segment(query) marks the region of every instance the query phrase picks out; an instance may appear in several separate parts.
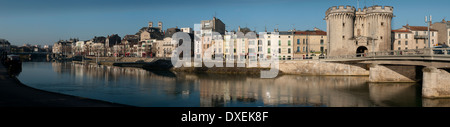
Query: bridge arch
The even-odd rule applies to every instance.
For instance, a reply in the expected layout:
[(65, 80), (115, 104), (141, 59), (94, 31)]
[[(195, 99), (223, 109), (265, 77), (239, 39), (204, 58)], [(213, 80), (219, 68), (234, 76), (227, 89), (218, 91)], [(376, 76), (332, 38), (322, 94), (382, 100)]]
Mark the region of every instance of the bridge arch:
[(367, 47), (363, 46), (361, 46), (357, 48), (356, 54), (358, 54), (357, 57), (366, 56), (361, 54), (362, 53), (368, 53), (368, 51)]
[(364, 46), (359, 46), (357, 49), (356, 53), (358, 54), (359, 53), (368, 53), (368, 48)]

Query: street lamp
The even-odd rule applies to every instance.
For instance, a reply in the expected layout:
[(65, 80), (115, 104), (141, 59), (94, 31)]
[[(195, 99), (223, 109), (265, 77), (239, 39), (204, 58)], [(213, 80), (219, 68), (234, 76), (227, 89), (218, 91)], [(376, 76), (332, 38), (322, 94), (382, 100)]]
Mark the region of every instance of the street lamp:
[(306, 53), (307, 60), (309, 56), (310, 46), (308, 42), (309, 37), (309, 33), (306, 33), (306, 49), (307, 55)]
[(372, 39), (371, 37), (372, 43), (372, 51), (371, 51), (375, 57), (375, 40), (377, 40), (378, 36), (375, 35), (375, 33), (372, 33)]
[(117, 41), (115, 41), (115, 45), (113, 46), (114, 52), (115, 61), (114, 59), (115, 63), (117, 60), (117, 48), (116, 50)]
[(432, 17), (430, 14), (429, 18), (429, 22), (428, 20), (428, 16), (425, 16), (425, 23), (427, 23), (428, 29), (428, 46), (431, 50), (431, 38), (430, 40), (431, 36), (430, 31), (430, 26), (432, 22)]

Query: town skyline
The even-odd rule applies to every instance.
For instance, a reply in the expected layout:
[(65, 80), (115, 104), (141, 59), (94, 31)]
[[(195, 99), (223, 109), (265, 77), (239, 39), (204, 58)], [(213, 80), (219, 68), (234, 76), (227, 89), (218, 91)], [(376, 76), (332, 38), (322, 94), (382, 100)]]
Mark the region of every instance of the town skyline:
[[(141, 28), (147, 26), (147, 22), (164, 22), (163, 29), (176, 27), (180, 28), (185, 27), (189, 27), (193, 28), (195, 24), (199, 24), (201, 20), (208, 20), (215, 16), (222, 20), (226, 25), (226, 30), (230, 31), (235, 30), (240, 26), (249, 28), (258, 32), (263, 32), (267, 27), (267, 31), (272, 31), (277, 28), (281, 31), (285, 31), (294, 29), (299, 30), (311, 30), (315, 27), (326, 31), (325, 12), (329, 7), (343, 5), (358, 6), (356, 0), (345, 0), (287, 1), (277, 2), (264, 0), (260, 1), (249, 0), (241, 2), (235, 1), (228, 2), (206, 1), (199, 1), (185, 2), (181, 1), (161, 2), (156, 3), (155, 1), (141, 1), (137, 0), (132, 2), (110, 1), (96, 1), (90, 4), (86, 1), (64, 2), (48, 0), (41, 3), (33, 1), (22, 0), (14, 1), (2, 2), (0, 13), (1, 22), (0, 23), (0, 37), (9, 40), (12, 45), (21, 45), (25, 44), (40, 45), (50, 45), (59, 40), (67, 40), (70, 38), (78, 38), (81, 40), (87, 40), (91, 39), (95, 36), (105, 36), (116, 34), (122, 37), (129, 34), (135, 34)], [(449, 14), (438, 12), (450, 12), (450, 9), (443, 8), (449, 1), (441, 0), (437, 0), (432, 3), (425, 5), (416, 0), (412, 0), (408, 1), (404, 0), (395, 1), (383, 0), (360, 0), (359, 7), (377, 5), (394, 7), (394, 16), (392, 29), (396, 29), (408, 24), (414, 26), (425, 26), (424, 15), (433, 15), (433, 22), (439, 22)], [(184, 4), (171, 4), (171, 2), (179, 2)], [(307, 21), (302, 17), (308, 17)], [(53, 3), (51, 4), (41, 4), (43, 3)]]

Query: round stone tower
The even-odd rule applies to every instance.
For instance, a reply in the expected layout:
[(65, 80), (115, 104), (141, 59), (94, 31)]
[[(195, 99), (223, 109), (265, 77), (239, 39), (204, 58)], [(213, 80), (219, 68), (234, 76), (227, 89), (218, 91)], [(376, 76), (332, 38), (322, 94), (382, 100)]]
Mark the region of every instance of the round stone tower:
[(338, 6), (340, 7), (333, 6), (326, 11), (326, 15), (325, 19), (327, 23), (328, 48), (327, 55), (332, 56), (344, 55), (349, 54), (348, 47), (349, 44), (351, 44), (350, 42), (354, 37), (354, 26), (355, 12), (355, 8), (351, 6)]
[(391, 43), (391, 34), (392, 18), (394, 17), (393, 12), (393, 7), (389, 6), (381, 7), (383, 6), (373, 6), (371, 7), (367, 7), (369, 8), (363, 10), (366, 14), (366, 21), (368, 25), (368, 32), (366, 36), (371, 37), (373, 38), (375, 43), (372, 45), (375, 45), (374, 50), (377, 51), (385, 51), (392, 50)]

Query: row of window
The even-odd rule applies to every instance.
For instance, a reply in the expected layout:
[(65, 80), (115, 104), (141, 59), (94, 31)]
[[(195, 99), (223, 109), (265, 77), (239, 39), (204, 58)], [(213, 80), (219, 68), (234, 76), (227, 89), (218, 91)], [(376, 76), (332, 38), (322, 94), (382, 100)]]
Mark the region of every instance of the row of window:
[(279, 56), (279, 60), (286, 60), (291, 60), (291, 56), (287, 56), (287, 59), (286, 58), (286, 56), (280, 57), (282, 56)]
[[(210, 46), (211, 45), (208, 44), (204, 45), (204, 48), (209, 48)], [(249, 45), (253, 45), (254, 43), (254, 41), (249, 41)], [(303, 39), (303, 44), (307, 44), (307, 40)], [(320, 44), (322, 45), (324, 44), (324, 40), (320, 40)], [(291, 46), (291, 42), (292, 41), (288, 40), (288, 46)], [(262, 51), (262, 47), (258, 47), (258, 51)], [(300, 39), (297, 39), (297, 44), (300, 44)], [(300, 52), (300, 47), (297, 47), (297, 52)], [(303, 47), (303, 51), (306, 51), (307, 49), (307, 47)], [(269, 39), (268, 44), (269, 47), (271, 44)], [(281, 46), (281, 40), (279, 40), (279, 46)], [(288, 50), (288, 53), (291, 53), (290, 47)], [(321, 47), (321, 51), (323, 51), (324, 47)], [(270, 53), (270, 47), (268, 50), (268, 53)], [(258, 44), (262, 43), (260, 42), (262, 41), (258, 41)], [(243, 44), (242, 42), (242, 46), (245, 46), (244, 42)], [(279, 53), (281, 53), (281, 49), (279, 49)], [(228, 49), (227, 48), (226, 53), (228, 53)], [(236, 49), (234, 49), (235, 54), (236, 53)], [(244, 54), (244, 49), (242, 51)], [(197, 51), (198, 52), (199, 52), (198, 48)], [(216, 49), (213, 50), (216, 51)], [(219, 52), (221, 52), (220, 50)]]
[[(398, 50), (402, 50), (401, 47), (398, 47)], [(416, 45), (415, 49), (419, 49), (418, 45), (417, 47)], [(404, 50), (408, 50), (408, 46), (407, 48), (406, 46)], [(425, 48), (426, 48), (426, 46), (422, 47)]]
[[(280, 54), (282, 52), (281, 48), (279, 48), (278, 51)], [(291, 49), (289, 47), (288, 49), (288, 53), (291, 53)]]
[[(434, 36), (435, 32), (431, 32), (431, 36), (433, 36), (434, 38), (435, 34)], [(407, 38), (408, 40), (408, 34), (404, 34), (406, 40)], [(397, 35), (399, 39), (401, 38), (401, 34), (399, 34)], [(415, 35), (418, 35), (418, 31), (417, 32), (416, 30)], [(427, 31), (424, 31), (425, 36), (427, 33)], [(450, 32), (449, 35), (450, 37)]]
[[(281, 36), (278, 36), (278, 38), (281, 38)], [(267, 37), (270, 38), (270, 36)], [(290, 38), (290, 36), (287, 37)], [(320, 37), (323, 38), (323, 36)]]
[[(303, 45), (308, 44), (308, 39), (303, 39), (303, 43), (301, 44), (305, 44)], [(322, 45), (324, 44), (324, 40), (322, 38), (320, 41), (321, 46)], [(300, 45), (300, 39), (297, 39), (297, 44)]]
[[(308, 44), (308, 39), (303, 39), (303, 44)], [(320, 41), (320, 45), (324, 45), (324, 41), (322, 38)], [(249, 41), (249, 45), (254, 45), (254, 41)], [(262, 45), (262, 41), (260, 39), (258, 42), (258, 45)], [(288, 40), (288, 46), (291, 46), (291, 40)], [(270, 46), (271, 46), (271, 42), (269, 39), (267, 45)], [(300, 39), (297, 39), (297, 44), (300, 45)], [(207, 46), (204, 48), (209, 48), (209, 44), (203, 46)], [(279, 40), (279, 46), (281, 46), (281, 40)], [(229, 44), (225, 43), (226, 46), (229, 46), (227, 45)], [(243, 45), (245, 44), (243, 43), (242, 43)]]
[[(281, 38), (281, 36), (278, 36), (278, 38)], [(289, 39), (291, 36), (288, 36)], [(267, 37), (270, 38), (270, 36)]]
[[(255, 49), (251, 48), (249, 48), (249, 52), (253, 53)], [(297, 46), (297, 51), (295, 52), (301, 52), (300, 48), (301, 47)], [(258, 47), (258, 52), (261, 52), (262, 51), (262, 47)], [(308, 49), (308, 47), (303, 47), (303, 51), (307, 51)], [(320, 47), (320, 51), (322, 52), (324, 51), (324, 47)], [(288, 53), (291, 53), (291, 48), (288, 48)], [(281, 48), (279, 48), (278, 51), (280, 53), (282, 52)], [(268, 53), (270, 53), (270, 48), (268, 48)], [(228, 53), (228, 49), (226, 49), (225, 53)], [(242, 52), (243, 54), (245, 51), (245, 49), (243, 49)], [(236, 53), (236, 49), (234, 49), (234, 53)], [(219, 47), (219, 52), (221, 52), (221, 50)], [(216, 50), (217, 49), (214, 49), (214, 53)], [(197, 52), (199, 52), (198, 50)]]
[[(307, 51), (308, 49), (308, 47), (303, 47), (303, 51)], [(324, 52), (324, 47), (320, 47), (320, 51), (323, 52)], [(300, 48), (298, 45), (297, 50), (296, 52), (300, 52)], [(281, 53), (282, 51), (280, 47), (278, 50), (278, 53)], [(291, 53), (291, 49), (289, 47), (288, 49), (288, 53)], [(268, 53), (270, 53), (270, 48), (268, 48)]]
[[(303, 51), (306, 52), (308, 49), (308, 47), (303, 47)], [(295, 52), (301, 52), (300, 49), (299, 45), (297, 48), (297, 51)], [(320, 47), (320, 51), (323, 52), (324, 52), (324, 47)]]
[[(398, 44), (399, 45), (401, 45), (401, 41), (399, 39)], [(408, 45), (408, 41), (405, 41), (405, 45)], [(418, 44), (418, 39), (416, 39), (416, 44)], [(432, 44), (434, 44), (434, 39), (432, 39)], [(424, 41), (424, 43), (425, 45), (427, 41)], [(449, 41), (450, 41), (450, 40), (449, 39)]]
[[(256, 49), (250, 48), (249, 47), (249, 52), (251, 53), (255, 53), (254, 49), (255, 50)], [(307, 51), (308, 49), (308, 47), (303, 47), (303, 51)], [(300, 49), (299, 45), (297, 48), (297, 51), (295, 52), (301, 52)], [(320, 47), (320, 51), (323, 52), (324, 52), (324, 47)], [(258, 47), (258, 52), (262, 51), (262, 47)], [(278, 53), (281, 53), (282, 51), (282, 49), (280, 48), (278, 48)], [(288, 53), (291, 53), (291, 48), (288, 48)], [(270, 48), (268, 48), (268, 52), (270, 55), (271, 51)], [(230, 51), (227, 49), (225, 49), (225, 53), (227, 53)], [(219, 53), (223, 52), (222, 51), (221, 47), (220, 49), (219, 47)], [(245, 49), (242, 49), (242, 53), (245, 53)], [(234, 53), (236, 53), (236, 48), (234, 48)], [(214, 52), (216, 52), (216, 48), (214, 48)], [(197, 48), (197, 53), (199, 53), (199, 51)], [(164, 51), (166, 50), (165, 48)]]

